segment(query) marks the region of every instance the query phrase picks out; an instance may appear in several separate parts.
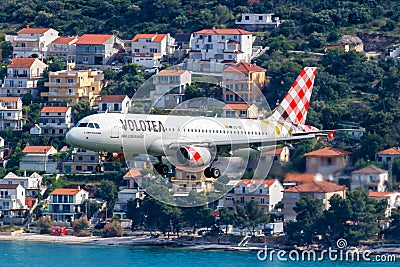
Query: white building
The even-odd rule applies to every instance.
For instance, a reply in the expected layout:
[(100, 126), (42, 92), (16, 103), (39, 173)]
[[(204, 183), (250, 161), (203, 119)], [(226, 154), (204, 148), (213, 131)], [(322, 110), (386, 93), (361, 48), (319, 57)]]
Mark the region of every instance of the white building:
[(147, 68), (157, 67), (161, 67), (161, 60), (164, 56), (173, 54), (175, 49), (175, 39), (168, 34), (160, 34), (156, 33), (154, 34), (137, 34), (132, 40), (131, 48), (132, 50), (132, 63), (142, 65)]
[(387, 201), (387, 208), (385, 212), (385, 216), (387, 217), (390, 217), (392, 212), (392, 210), (398, 210), (400, 207), (400, 193), (398, 192), (369, 192), (369, 197), (374, 199), (378, 201), (385, 200)]
[(7, 41), (11, 41), (13, 46), (13, 57), (24, 58), (30, 57), (35, 54), (41, 58), (47, 56), (48, 47), (50, 43), (54, 40), (58, 38), (59, 32), (51, 28), (30, 28), (29, 25), (27, 27), (22, 29), (18, 31), (17, 36), (7, 36), (6, 39)]
[(155, 91), (150, 92), (150, 96), (154, 103), (154, 107), (159, 108), (173, 108), (182, 103), (185, 90), (186, 86), (191, 84), (191, 73), (186, 70), (172, 69), (160, 71), (153, 79), (153, 83), (155, 86)]
[(138, 189), (132, 189), (126, 188), (128, 189), (122, 189), (122, 190), (118, 192), (118, 198), (115, 203), (113, 214), (114, 215), (118, 216), (122, 219), (126, 219), (127, 204), (129, 199), (139, 199), (143, 200), (145, 196), (145, 194), (144, 190)]
[(38, 96), (37, 81), (43, 77), (43, 72), (48, 66), (40, 60), (36, 58), (13, 58), (11, 63), (7, 66), (7, 75), (4, 80), (4, 83), (0, 91), (0, 95), (5, 96), (22, 96), (29, 93), (33, 96)]
[(121, 113), (125, 114), (128, 113), (131, 104), (130, 99), (127, 95), (104, 95), (100, 97), (102, 98), (98, 101), (99, 104), (98, 113), (110, 112), (117, 113)]
[(80, 218), (83, 214), (84, 208), (83, 210), (82, 204), (84, 204), (85, 200), (88, 200), (89, 193), (79, 187), (77, 189), (65, 188), (58, 188), (50, 193), (49, 214), (54, 221), (68, 222), (72, 222), (76, 219)]
[(198, 31), (193, 34), (193, 40), (191, 44), (191, 51), (189, 60), (195, 61), (208, 60), (220, 63), (249, 62), (252, 55), (253, 45), (253, 38), (252, 33), (245, 30), (237, 29), (203, 29), (205, 30)]
[(73, 126), (72, 122), (71, 113), (71, 107), (54, 106), (47, 106), (42, 108), (39, 118), (39, 126), (35, 125), (30, 132), (31, 134), (48, 135), (54, 136), (59, 135), (65, 135), (68, 130)]
[(20, 160), (19, 167), (20, 170), (29, 170), (44, 171), (47, 173), (55, 173), (57, 168), (57, 163), (53, 159), (53, 155), (57, 153), (57, 150), (52, 146), (29, 146), (29, 145), (24, 148), (22, 152), (26, 155)]
[(18, 184), (22, 186), (25, 190), (26, 196), (31, 196), (35, 197), (44, 190), (45, 190), (45, 188), (42, 183), (43, 178), (42, 177), (42, 176), (35, 172), (30, 176), (18, 176), (11, 172), (9, 172), (4, 178), (0, 180), (0, 184)]
[(0, 97), (0, 130), (10, 129), (17, 130), (21, 130), (24, 124), (25, 124), (25, 120), (23, 120), (22, 106), (22, 102), (21, 98), (15, 97)]
[(25, 205), (25, 189), (19, 184), (0, 184), (0, 218), (20, 217), (24, 214), (28, 207)]
[(386, 191), (389, 180), (388, 177), (388, 171), (379, 168), (372, 165), (352, 172), (351, 186), (351, 190), (355, 190), (356, 188), (361, 187), (362, 189), (367, 191), (382, 192)]
[(273, 29), (279, 27), (280, 23), (279, 17), (274, 17), (273, 19), (274, 14), (261, 14), (247, 13), (243, 13), (240, 20), (236, 20), (235, 23), (238, 27), (243, 28), (250, 31), (262, 31), (268, 29)]
[(76, 37), (58, 37), (58, 38), (52, 41), (49, 46), (47, 56), (49, 56), (62, 57), (66, 59), (68, 63), (72, 63), (76, 62), (75, 56), (76, 52), (76, 46), (75, 42), (79, 39)]
[(277, 179), (271, 180), (242, 179), (237, 181), (232, 191), (227, 194), (220, 205), (228, 208), (234, 211), (237, 205), (243, 205), (248, 202), (252, 200), (256, 201), (265, 212), (266, 213), (270, 212), (274, 209), (276, 204), (280, 202), (283, 198), (283, 191), (284, 189), (280, 182)]

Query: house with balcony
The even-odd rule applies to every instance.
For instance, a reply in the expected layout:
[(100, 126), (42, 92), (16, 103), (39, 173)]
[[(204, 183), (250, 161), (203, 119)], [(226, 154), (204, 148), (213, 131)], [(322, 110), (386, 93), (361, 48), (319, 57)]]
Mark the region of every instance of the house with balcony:
[(258, 118), (258, 108), (256, 105), (252, 104), (252, 105), (245, 103), (230, 103), (223, 107), (223, 116), (229, 118), (239, 117), (240, 118)]
[(320, 174), (319, 173), (315, 174), (307, 173), (287, 173), (284, 178), (283, 183), (283, 185), (285, 189), (298, 185), (306, 183), (310, 183), (316, 181), (324, 181), (324, 177)]
[(0, 167), (6, 168), (7, 162), (11, 154), (11, 149), (7, 146), (9, 145), (5, 145), (5, 139), (1, 137), (0, 138)]
[(98, 113), (121, 113), (125, 114), (129, 111), (131, 103), (130, 98), (126, 95), (102, 95), (98, 101)]
[(193, 33), (193, 39), (190, 47), (191, 53), (190, 51), (189, 61), (203, 61), (205, 60), (220, 63), (227, 63), (250, 62), (253, 48), (253, 37), (251, 32), (240, 29), (204, 29)]
[(47, 56), (61, 57), (65, 59), (67, 63), (75, 63), (76, 61), (75, 57), (76, 55), (76, 44), (75, 44), (78, 39), (77, 37), (58, 37), (57, 39), (53, 40), (50, 44), (48, 48)]
[(49, 72), (49, 82), (45, 82), (45, 86), (49, 88), (49, 92), (42, 92), (40, 95), (48, 101), (62, 102), (66, 103), (70, 106), (77, 104), (81, 100), (88, 100), (91, 106), (95, 105), (95, 100), (100, 94), (103, 84), (102, 82), (103, 76), (96, 71), (78, 70), (71, 70), (73, 71), (63, 70), (65, 71)]
[(239, 20), (235, 20), (235, 25), (239, 27), (240, 28), (250, 31), (258, 32), (260, 31), (271, 30), (279, 27), (280, 23), (279, 17), (274, 17), (274, 13), (266, 14), (244, 13), (240, 15), (242, 16)]
[(117, 216), (121, 219), (126, 219), (127, 204), (130, 199), (138, 199), (143, 200), (145, 197), (145, 191), (141, 189), (138, 188), (134, 189), (130, 188), (126, 188), (121, 190), (118, 192), (118, 199), (116, 200), (113, 212), (113, 216)]
[(191, 84), (191, 74), (188, 70), (172, 69), (166, 70), (161, 70), (158, 74), (154, 76), (153, 81), (154, 87), (155, 85), (155, 90), (150, 92), (150, 97), (153, 101), (154, 107), (159, 108), (174, 108), (178, 105), (182, 103), (185, 92), (186, 86)]
[(241, 62), (223, 70), (223, 77), (222, 81), (223, 95), (224, 101), (227, 103), (233, 103), (242, 102), (251, 104), (255, 102), (261, 102), (262, 92), (263, 86), (264, 88), (266, 70), (254, 64), (250, 64), (246, 62)]
[(0, 184), (0, 219), (4, 219), (17, 217), (21, 218), (24, 214), (28, 208), (25, 204), (25, 189), (19, 184)]
[(305, 154), (304, 155), (306, 158), (306, 172), (314, 174), (319, 173), (325, 177), (336, 177), (342, 174), (345, 169), (351, 166), (351, 162), (350, 157), (351, 152), (329, 147), (325, 147)]
[(13, 58), (11, 63), (7, 67), (7, 75), (4, 80), (4, 84), (0, 90), (0, 96), (9, 96), (18, 97), (22, 96), (26, 94), (30, 94), (35, 97), (39, 95), (37, 87), (37, 81), (43, 77), (43, 72), (48, 66), (40, 60), (36, 58)]
[(132, 40), (131, 46), (132, 52), (132, 63), (142, 65), (146, 68), (161, 67), (161, 61), (165, 55), (173, 55), (175, 48), (175, 38), (171, 37), (169, 33), (165, 34), (160, 34), (156, 33), (154, 34), (136, 34)]
[(11, 172), (10, 172), (2, 179), (0, 179), (0, 184), (18, 184), (22, 186), (25, 190), (25, 196), (28, 197), (37, 197), (39, 193), (43, 194), (46, 188), (43, 184), (43, 177), (37, 173), (35, 172), (31, 175), (27, 177), (25, 172), (24, 176), (18, 176), (15, 174)]
[(375, 192), (372, 191), (368, 192), (369, 197), (378, 201), (384, 200), (387, 201), (387, 207), (385, 213), (385, 217), (390, 217), (392, 213), (392, 211), (398, 210), (400, 207), (400, 192)]
[(49, 210), (49, 214), (53, 221), (62, 222), (67, 222), (72, 223), (75, 219), (79, 219), (84, 213), (84, 208), (82, 207), (85, 201), (89, 199), (89, 193), (83, 189), (79, 188), (58, 188), (50, 193)]
[(305, 196), (309, 196), (314, 199), (319, 199), (322, 203), (322, 210), (326, 210), (330, 208), (329, 199), (334, 195), (338, 195), (343, 198), (347, 197), (346, 196), (346, 186), (338, 185), (334, 183), (326, 181), (310, 181), (312, 182), (303, 183), (283, 190), (283, 197), (282, 201), (283, 205), (282, 213), (286, 222), (296, 220), (296, 213), (293, 208), (298, 200)]
[(214, 187), (213, 186), (213, 182), (217, 181), (217, 179), (211, 178), (206, 178), (204, 174), (204, 170), (197, 170), (184, 168), (177, 166), (179, 167), (175, 167), (175, 175), (170, 178), (170, 180), (172, 185), (172, 189), (175, 197), (179, 196), (184, 197), (188, 196), (191, 191), (193, 190), (197, 192), (207, 192), (211, 191)]
[(6, 40), (12, 42), (13, 50), (13, 57), (18, 58), (27, 58), (37, 54), (39, 58), (47, 57), (48, 47), (53, 41), (59, 37), (59, 32), (51, 28), (30, 28), (28, 24), (26, 27), (17, 32), (17, 36), (7, 36)]
[(52, 146), (32, 146), (28, 145), (21, 151), (25, 154), (19, 163), (19, 170), (30, 170), (43, 171), (46, 173), (53, 173), (57, 172), (57, 162), (54, 161), (53, 156), (58, 151)]
[(44, 106), (40, 112), (39, 119), (39, 125), (35, 125), (30, 132), (32, 135), (36, 134), (41, 135), (60, 136), (64, 136), (69, 129), (74, 125), (72, 124), (71, 107), (65, 106)]
[(277, 179), (266, 180), (258, 179), (243, 179), (238, 181), (230, 192), (225, 195), (222, 206), (227, 208), (231, 210), (236, 210), (236, 205), (242, 205), (253, 200), (257, 202), (262, 210), (266, 213), (272, 212), (275, 208), (275, 205), (281, 201), (283, 197), (283, 193), (282, 192), (284, 189), (281, 184)]
[(395, 158), (399, 157), (400, 155), (400, 148), (398, 147), (394, 147), (390, 148), (377, 152), (375, 156), (375, 160), (379, 163), (381, 163), (385, 168), (389, 168), (389, 166), (393, 164)]
[(97, 152), (88, 150), (80, 149), (75, 148), (69, 155), (70, 155), (62, 164), (62, 169), (63, 173), (90, 173), (95, 172), (96, 168), (96, 167), (99, 163), (100, 158), (99, 157), (99, 153)]
[(92, 65), (110, 65), (113, 60), (117, 57), (118, 53), (121, 53), (125, 51), (123, 41), (115, 35), (107, 34), (84, 34), (75, 42), (76, 48), (76, 63), (83, 66)]
[(0, 130), (10, 129), (15, 130), (21, 130), (25, 123), (25, 119), (23, 121), (22, 102), (21, 98), (17, 97), (0, 97)]
[(361, 187), (364, 191), (382, 192), (386, 192), (389, 182), (389, 178), (388, 171), (377, 167), (372, 165), (368, 166), (352, 172), (351, 185), (351, 190), (356, 190), (354, 189)]

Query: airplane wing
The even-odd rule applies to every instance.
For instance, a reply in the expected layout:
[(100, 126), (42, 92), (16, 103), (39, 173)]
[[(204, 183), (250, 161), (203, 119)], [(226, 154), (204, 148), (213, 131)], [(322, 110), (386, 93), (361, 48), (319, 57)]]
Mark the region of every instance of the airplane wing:
[(274, 145), (279, 144), (286, 144), (290, 143), (294, 141), (299, 141), (305, 139), (309, 139), (314, 138), (317, 136), (311, 133), (311, 134), (284, 137), (270, 138), (249, 139), (243, 140), (235, 140), (213, 141), (199, 141), (197, 142), (192, 140), (188, 141), (183, 140), (181, 141), (174, 140), (169, 143), (168, 146), (169, 149), (177, 149), (182, 146), (188, 146), (211, 147), (229, 147), (235, 149), (252, 147), (253, 148), (257, 147)]

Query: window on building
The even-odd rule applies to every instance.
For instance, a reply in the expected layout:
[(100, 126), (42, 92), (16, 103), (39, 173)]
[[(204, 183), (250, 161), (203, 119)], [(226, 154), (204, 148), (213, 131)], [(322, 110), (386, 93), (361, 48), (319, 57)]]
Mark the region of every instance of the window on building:
[(22, 81), (19, 80), (18, 83), (18, 87), (21, 87), (19, 88), (23, 87), (23, 85)]
[(157, 53), (158, 51), (158, 49), (156, 48), (150, 48), (150, 53)]
[(120, 106), (119, 103), (114, 103), (114, 111), (119, 111), (120, 110)]
[(245, 187), (242, 187), (242, 193), (245, 193), (246, 189)]
[(249, 20), (249, 16), (245, 16), (245, 20)]
[(60, 83), (60, 79), (58, 78), (56, 78), (55, 81), (56, 84), (59, 84)]
[(332, 158), (327, 158), (327, 165), (333, 165), (333, 161)]
[(263, 190), (261, 189), (259, 189), (259, 193), (262, 194)]
[(14, 80), (10, 80), (9, 83), (11, 88), (15, 87), (14, 86)]
[(75, 82), (74, 81), (73, 78), (68, 78), (67, 81), (67, 83), (71, 84)]
[(226, 101), (229, 102), (233, 101), (233, 95), (231, 94), (226, 94)]
[(240, 203), (243, 204), (245, 203), (245, 199), (242, 195), (242, 197), (240, 197)]
[(76, 171), (82, 171), (82, 166), (78, 165), (76, 167)]
[(135, 53), (139, 53), (141, 51), (137, 48), (135, 48), (134, 51)]

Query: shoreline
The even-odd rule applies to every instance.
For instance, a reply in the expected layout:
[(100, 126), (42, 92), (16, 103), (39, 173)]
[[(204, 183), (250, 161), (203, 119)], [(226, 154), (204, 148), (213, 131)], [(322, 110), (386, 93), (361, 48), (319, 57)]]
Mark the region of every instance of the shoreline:
[[(22, 233), (15, 235), (0, 235), (0, 241), (33, 242), (59, 243), (81, 245), (125, 246), (142, 247), (152, 247), (175, 248), (193, 249), (200, 250), (214, 250), (237, 251), (260, 251), (261, 249), (265, 249), (265, 244), (252, 244), (248, 246), (241, 247), (231, 244), (221, 244), (205, 242), (203, 243), (197, 243), (176, 239), (152, 238), (146, 235), (142, 236), (115, 237), (105, 238), (96, 236), (82, 237), (78, 237), (71, 235), (59, 236), (55, 236), (48, 234)], [(400, 245), (396, 247), (383, 247), (385, 246), (367, 248), (374, 255), (394, 254), (400, 258)]]

